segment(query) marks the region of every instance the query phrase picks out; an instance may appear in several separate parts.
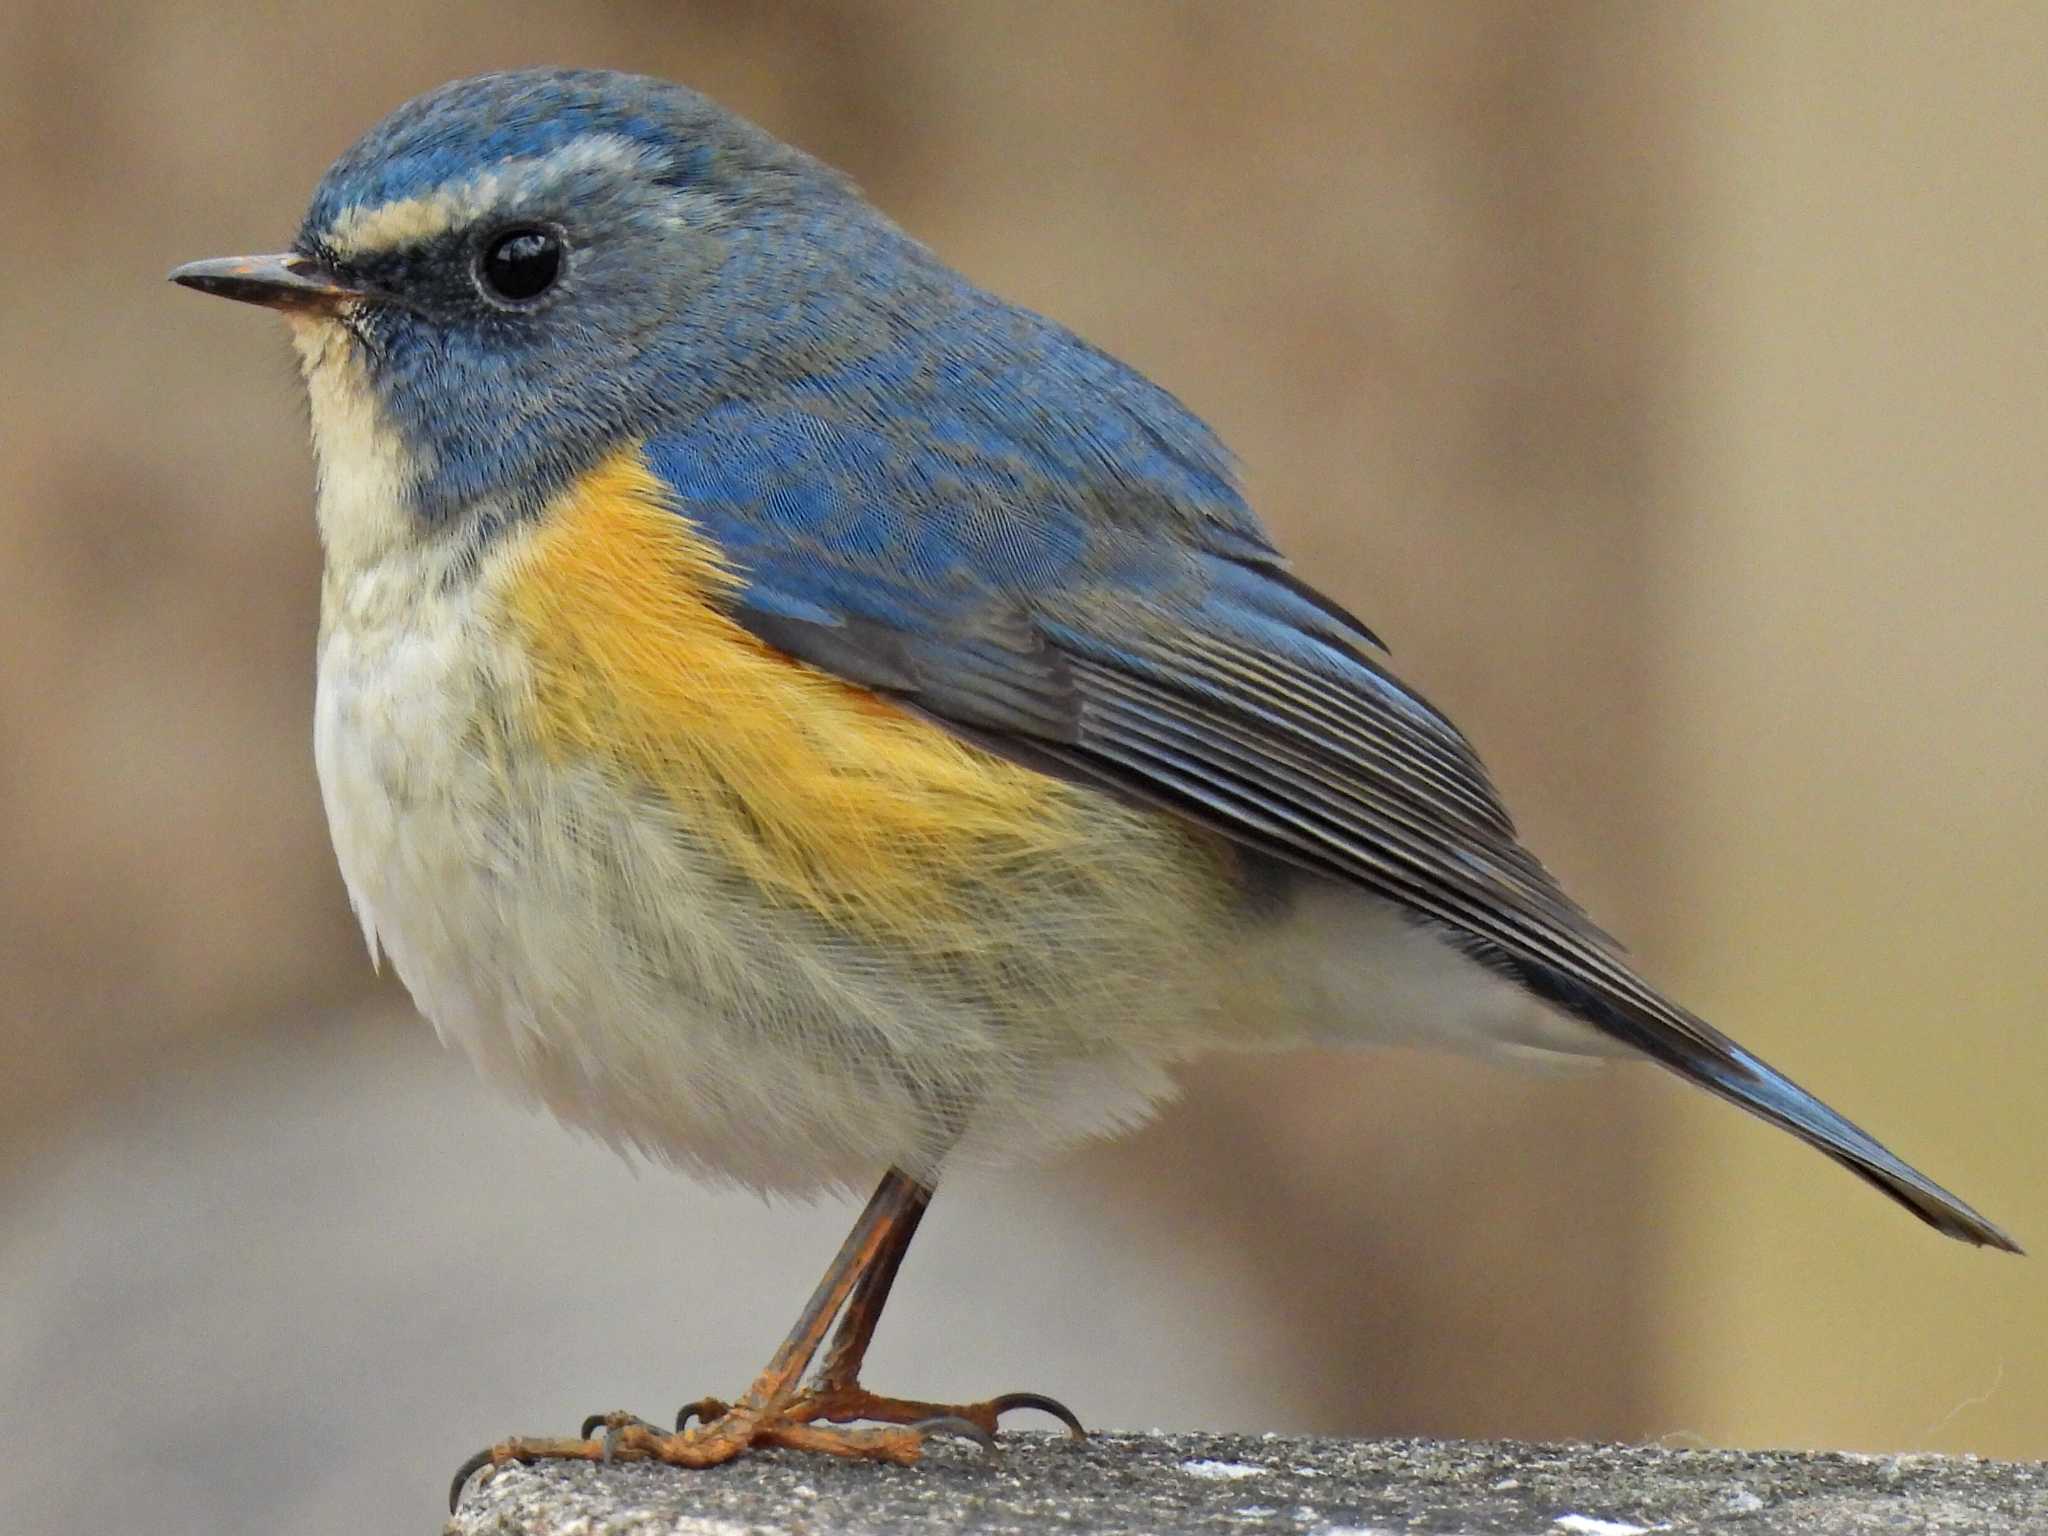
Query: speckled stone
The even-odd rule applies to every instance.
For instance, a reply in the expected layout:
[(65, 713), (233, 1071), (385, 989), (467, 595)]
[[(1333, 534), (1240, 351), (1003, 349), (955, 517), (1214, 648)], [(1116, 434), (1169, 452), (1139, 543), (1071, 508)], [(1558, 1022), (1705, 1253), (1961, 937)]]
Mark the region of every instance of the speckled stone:
[(1725, 1531), (1753, 1536), (1861, 1536), (1870, 1533), (2048, 1532), (2048, 1465), (1929, 1455), (1879, 1456), (1576, 1445), (1185, 1435), (1100, 1435), (1082, 1445), (1054, 1436), (1008, 1433), (997, 1455), (946, 1444), (913, 1468), (853, 1464), (780, 1452), (753, 1455), (725, 1468), (688, 1473), (651, 1465), (507, 1467), (472, 1481), (447, 1529), (451, 1536), (754, 1536), (758, 1533), (1036, 1533), (1299, 1532), (1309, 1536), (1364, 1536), (1368, 1533), (1458, 1533), (1462, 1536), (1632, 1536), (1651, 1531)]

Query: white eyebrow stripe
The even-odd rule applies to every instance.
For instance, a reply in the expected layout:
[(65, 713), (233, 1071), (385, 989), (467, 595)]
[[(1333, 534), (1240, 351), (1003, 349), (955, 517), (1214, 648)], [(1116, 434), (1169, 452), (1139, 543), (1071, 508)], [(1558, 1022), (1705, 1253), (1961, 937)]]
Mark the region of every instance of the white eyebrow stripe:
[(428, 193), (397, 199), (377, 206), (348, 208), (320, 237), (326, 245), (344, 259), (386, 252), (425, 241), (467, 224), (525, 192), (586, 170), (629, 172), (645, 169), (657, 155), (653, 149), (613, 133), (586, 133), (547, 155), (508, 160)]

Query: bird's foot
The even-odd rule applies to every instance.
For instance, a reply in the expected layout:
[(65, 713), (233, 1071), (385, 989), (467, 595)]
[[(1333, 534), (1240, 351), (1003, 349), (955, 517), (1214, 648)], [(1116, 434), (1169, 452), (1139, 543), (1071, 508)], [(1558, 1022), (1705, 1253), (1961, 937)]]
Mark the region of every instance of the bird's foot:
[[(788, 1419), (808, 1423), (821, 1420), (839, 1424), (862, 1421), (893, 1425), (968, 1425), (981, 1432), (975, 1438), (994, 1437), (1002, 1414), (1034, 1408), (1060, 1420), (1074, 1439), (1086, 1439), (1086, 1431), (1076, 1415), (1061, 1402), (1039, 1393), (1013, 1392), (972, 1404), (947, 1404), (879, 1396), (856, 1383), (821, 1383), (799, 1394), (783, 1412)], [(679, 1428), (693, 1413), (701, 1417), (706, 1407), (723, 1407), (713, 1400), (687, 1406), (678, 1417)]]
[[(670, 1433), (624, 1411), (590, 1417), (577, 1438), (511, 1438), (478, 1452), (459, 1467), (450, 1489), (451, 1511), (472, 1475), (514, 1461), (572, 1460), (599, 1462), (649, 1460), (692, 1469), (720, 1465), (754, 1449), (778, 1448), (907, 1465), (917, 1461), (931, 1435), (954, 1435), (993, 1449), (996, 1419), (1011, 1408), (1037, 1407), (1061, 1417), (1077, 1435), (1083, 1432), (1072, 1414), (1050, 1399), (1033, 1394), (1014, 1394), (963, 1407), (878, 1398), (855, 1386), (799, 1393), (782, 1405), (729, 1404), (708, 1398), (685, 1407)], [(846, 1427), (858, 1419), (879, 1427)]]

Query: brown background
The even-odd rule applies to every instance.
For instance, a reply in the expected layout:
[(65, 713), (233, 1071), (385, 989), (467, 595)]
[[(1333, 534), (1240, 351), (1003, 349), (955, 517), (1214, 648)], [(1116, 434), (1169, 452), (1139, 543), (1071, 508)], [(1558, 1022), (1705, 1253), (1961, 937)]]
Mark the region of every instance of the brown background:
[[(1660, 978), (2029, 1239), (2048, 1243), (2048, 952), (2041, 943), (2048, 748), (2048, 353), (2048, 11), (2002, 6), (1138, 4), (132, 5), (19, 0), (0, 17), (0, 192), (11, 254), (0, 303), (0, 1401), (8, 1442), (125, 1431), (123, 1471), (0, 1459), (0, 1504), (53, 1531), (148, 1511), (205, 1530), (426, 1528), (438, 1475), (481, 1439), (734, 1387), (784, 1324), (848, 1213), (770, 1210), (618, 1164), (483, 1096), (368, 969), (327, 849), (307, 749), (317, 565), (301, 402), (277, 326), (161, 285), (176, 260), (280, 246), (324, 163), (389, 106), (451, 75), (534, 61), (628, 66), (689, 81), (852, 172), (882, 206), (979, 281), (1052, 314), (1164, 381), (1221, 428), (1298, 565), (1391, 637), (1399, 663), (1476, 737), (1536, 845)], [(1108, 1422), (2048, 1452), (2048, 1287), (2039, 1268), (1942, 1244), (1797, 1146), (1638, 1069), (1552, 1084), (1419, 1057), (1238, 1061), (1191, 1072), (1189, 1104), (1136, 1139), (943, 1200), (877, 1357), (932, 1391), (1042, 1385)]]

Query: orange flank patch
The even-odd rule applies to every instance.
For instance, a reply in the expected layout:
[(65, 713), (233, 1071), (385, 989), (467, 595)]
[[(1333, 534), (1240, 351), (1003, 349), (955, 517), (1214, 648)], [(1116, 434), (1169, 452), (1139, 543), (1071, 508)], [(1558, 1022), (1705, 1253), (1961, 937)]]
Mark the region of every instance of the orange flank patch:
[(738, 583), (716, 548), (688, 521), (634, 450), (591, 471), (549, 511), (516, 559), (505, 598), (535, 672), (534, 731), (553, 761), (598, 763), (628, 787), (658, 795), (672, 807), (680, 834), (702, 842), (773, 898), (892, 939), (930, 935), (932, 921), (1011, 861), (1079, 854), (1088, 835), (1077, 795), (1059, 782), (983, 753), (874, 695), (768, 648), (735, 623), (722, 604)]

